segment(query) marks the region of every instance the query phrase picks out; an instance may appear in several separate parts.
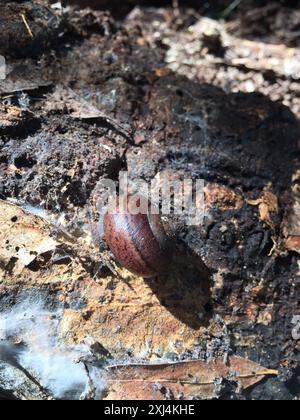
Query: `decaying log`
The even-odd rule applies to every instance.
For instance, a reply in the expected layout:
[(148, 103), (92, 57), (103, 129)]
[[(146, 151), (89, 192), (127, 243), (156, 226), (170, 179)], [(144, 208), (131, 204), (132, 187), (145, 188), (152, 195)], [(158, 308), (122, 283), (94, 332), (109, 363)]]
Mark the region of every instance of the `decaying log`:
[[(293, 332), (299, 311), (299, 122), (287, 106), (258, 92), (227, 92), (224, 85), (233, 74), (268, 72), (278, 81), (293, 83), (299, 78), (299, 50), (280, 46), (270, 47), (279, 65), (274, 66), (264, 45), (230, 36), (219, 26), (220, 38), (202, 31), (204, 19), (191, 27), (176, 27), (172, 10), (136, 10), (119, 23), (106, 12), (70, 8), (64, 11), (39, 4), (5, 2), (0, 17), (0, 52), (7, 60), (7, 76), (0, 84), (0, 312), (10, 315), (26, 297), (35, 296), (49, 306), (58, 319), (56, 326), (60, 340), (68, 349), (92, 340), (90, 365), (132, 363), (164, 363), (168, 372), (170, 362), (198, 360), (202, 370), (216, 363), (220, 367), (211, 374), (208, 392), (193, 390), (192, 397), (200, 398), (260, 398), (299, 399), (299, 341)], [(201, 226), (184, 226), (178, 237), (178, 250), (169, 274), (148, 281), (132, 275), (116, 265), (108, 251), (98, 237), (99, 202), (102, 179), (118, 180), (120, 170), (127, 170), (131, 181), (140, 178), (149, 181), (159, 175), (162, 183), (167, 179), (204, 179), (207, 216)], [(236, 364), (235, 371), (247, 376), (246, 386), (231, 382), (225, 392), (216, 392), (211, 383), (218, 380), (227, 382), (230, 357)], [(22, 331), (14, 330), (15, 338), (0, 322), (0, 337), (31, 347)], [(107, 386), (106, 395), (135, 395), (136, 388), (125, 389), (114, 381), (113, 387)], [(175, 391), (181, 394), (182, 365), (172, 379)], [(148, 12), (160, 17), (160, 26), (155, 31), (146, 18)], [(147, 368), (132, 368), (129, 376), (140, 375), (147, 382)], [(286, 74), (285, 57), (293, 63), (293, 74)], [(213, 81), (222, 66), (227, 68), (224, 78)], [(122, 381), (129, 372), (121, 368), (117, 379)], [(241, 47), (250, 57), (238, 57)], [(160, 391), (160, 397), (167, 399), (170, 395)], [(258, 48), (261, 58), (253, 61)], [(212, 74), (203, 75), (208, 68), (213, 68)], [(159, 378), (159, 370), (151, 380)], [(171, 13), (169, 27), (166, 22)]]

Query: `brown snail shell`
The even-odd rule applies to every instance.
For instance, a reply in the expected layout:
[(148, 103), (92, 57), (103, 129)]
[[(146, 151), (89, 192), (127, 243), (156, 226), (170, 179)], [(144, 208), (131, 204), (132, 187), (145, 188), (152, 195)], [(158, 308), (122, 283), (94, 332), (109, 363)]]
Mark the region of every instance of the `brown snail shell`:
[(132, 214), (128, 211), (120, 211), (120, 206), (116, 206), (114, 210), (108, 210), (104, 217), (104, 239), (117, 260), (121, 265), (133, 273), (146, 278), (161, 274), (167, 271), (170, 263), (171, 255), (169, 241), (163, 226), (162, 220), (159, 214), (144, 214), (140, 213), (136, 214)]

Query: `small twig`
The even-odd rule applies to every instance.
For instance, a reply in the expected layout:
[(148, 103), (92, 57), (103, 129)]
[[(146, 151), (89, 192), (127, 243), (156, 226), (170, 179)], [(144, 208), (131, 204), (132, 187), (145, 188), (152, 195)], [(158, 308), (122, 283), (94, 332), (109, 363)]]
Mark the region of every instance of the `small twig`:
[(96, 398), (96, 394), (97, 388), (94, 383), (94, 382), (91, 377), (89, 369), (87, 364), (83, 362), (83, 364), (88, 380), (88, 385), (89, 389), (86, 392), (86, 393), (81, 396), (81, 399), (84, 400), (93, 400)]
[(25, 14), (21, 13), (20, 14), (20, 15), (28, 32), (31, 38), (33, 39), (34, 37), (33, 33), (27, 21)]
[(1, 96), (0, 94), (0, 100), (4, 100), (9, 99), (15, 96), (13, 95)]

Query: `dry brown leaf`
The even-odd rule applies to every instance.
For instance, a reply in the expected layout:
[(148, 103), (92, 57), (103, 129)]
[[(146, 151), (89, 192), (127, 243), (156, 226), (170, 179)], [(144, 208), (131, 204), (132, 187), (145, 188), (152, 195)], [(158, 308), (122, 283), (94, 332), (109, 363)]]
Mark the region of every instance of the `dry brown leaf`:
[(277, 214), (279, 212), (279, 208), (278, 199), (276, 195), (270, 191), (265, 190), (267, 191), (263, 191), (262, 195), (256, 200), (248, 200), (249, 205), (257, 206), (259, 207), (260, 219), (273, 229), (275, 228), (275, 226), (273, 218), (273, 214)]
[(278, 375), (277, 371), (267, 369), (254, 362), (238, 357), (231, 357), (227, 365), (222, 358), (217, 358), (209, 362), (199, 361), (184, 362), (171, 364), (151, 365), (141, 365), (113, 366), (109, 368), (108, 375), (108, 379), (109, 387), (106, 399), (111, 400), (163, 400), (168, 398), (177, 399), (213, 399), (216, 395), (216, 381), (221, 378), (236, 381), (241, 388), (247, 389), (260, 381), (270, 375)]
[(161, 68), (159, 68), (155, 69), (155, 75), (158, 77), (165, 77), (169, 75), (170, 73), (171, 75), (171, 70), (169, 68), (165, 67)]
[(22, 110), (21, 108), (14, 106), (10, 106), (0, 105), (0, 130), (4, 130), (9, 128), (16, 127), (21, 124), (25, 124), (25, 121), (28, 125), (28, 122), (34, 118), (33, 114), (29, 111)]
[(0, 200), (0, 223), (1, 227), (0, 236), (0, 266), (4, 269), (7, 267), (16, 274), (21, 273), (23, 269), (36, 259), (38, 255), (55, 250), (57, 243), (50, 235), (51, 231), (50, 226), (46, 221), (39, 217), (26, 212), (21, 208), (13, 204)]
[(233, 190), (225, 186), (214, 183), (207, 183), (204, 189), (205, 197), (205, 201), (208, 207), (217, 206), (221, 210), (225, 211), (231, 209), (240, 209), (243, 205), (243, 199), (240, 195), (236, 194)]

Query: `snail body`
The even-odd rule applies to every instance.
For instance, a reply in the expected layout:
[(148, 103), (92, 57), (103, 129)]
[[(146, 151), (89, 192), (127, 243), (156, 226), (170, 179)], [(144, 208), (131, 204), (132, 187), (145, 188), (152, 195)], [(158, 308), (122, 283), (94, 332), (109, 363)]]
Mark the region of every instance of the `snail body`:
[(134, 274), (147, 278), (166, 272), (170, 263), (170, 251), (168, 238), (166, 234), (159, 214), (142, 214), (144, 213), (133, 214), (128, 210), (122, 211), (118, 206), (112, 210), (108, 210), (104, 217), (104, 239), (117, 260), (120, 264)]

